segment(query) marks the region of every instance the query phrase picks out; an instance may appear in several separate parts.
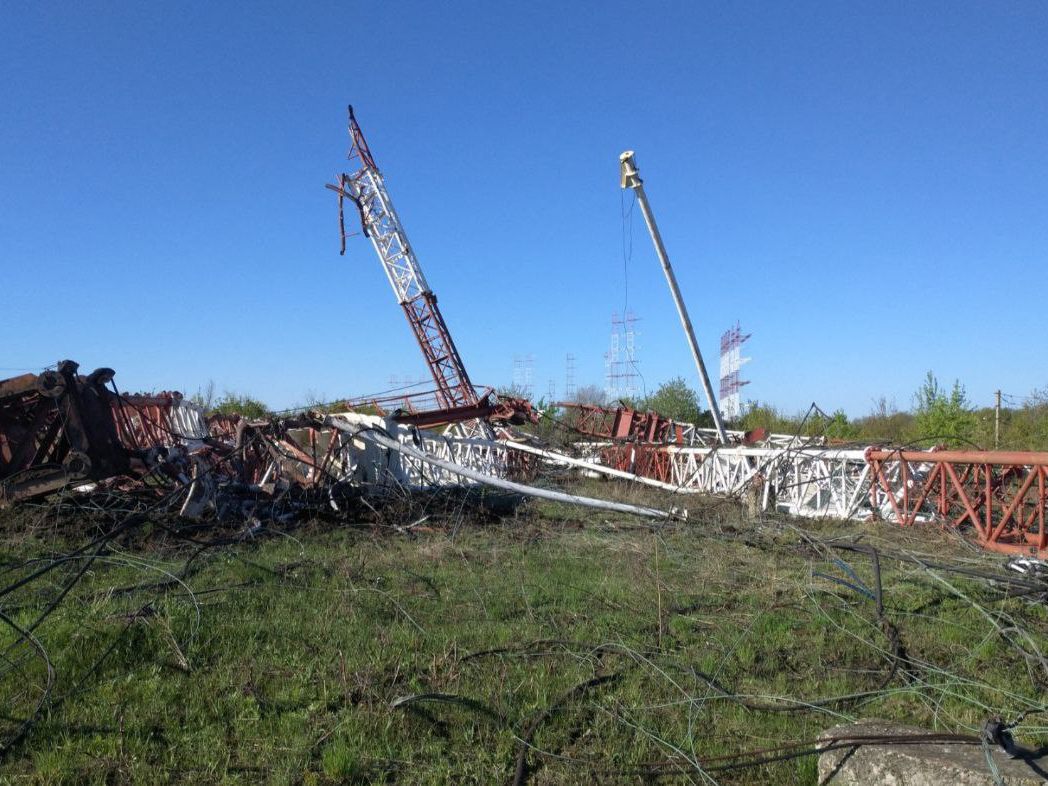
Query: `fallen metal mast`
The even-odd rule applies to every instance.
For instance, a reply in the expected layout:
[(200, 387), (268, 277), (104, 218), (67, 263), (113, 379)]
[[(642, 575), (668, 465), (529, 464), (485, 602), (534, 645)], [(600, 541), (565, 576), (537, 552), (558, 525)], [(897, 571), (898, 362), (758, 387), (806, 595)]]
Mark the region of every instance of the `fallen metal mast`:
[(649, 205), (636, 164), (633, 151), (625, 151), (620, 156), (620, 184), (623, 189), (630, 188), (634, 190), (667, 280), (699, 374), (700, 379), (708, 401), (720, 442), (727, 445), (728, 440), (719, 409), (698, 345), (691, 322), (657, 226)]
[(350, 174), (340, 174), (337, 185), (326, 185), (338, 194), (341, 231), (341, 253), (345, 253), (344, 199), (351, 199), (359, 212), (363, 231), (371, 240), (399, 303), (404, 310), (416, 338), (422, 350), (437, 388), (436, 395), (442, 410), (477, 405), (479, 400), (438, 307), (436, 297), (429, 287), (390, 198), (381, 175), (350, 106), (348, 112), (351, 146), (348, 158), (360, 162), (360, 169)]

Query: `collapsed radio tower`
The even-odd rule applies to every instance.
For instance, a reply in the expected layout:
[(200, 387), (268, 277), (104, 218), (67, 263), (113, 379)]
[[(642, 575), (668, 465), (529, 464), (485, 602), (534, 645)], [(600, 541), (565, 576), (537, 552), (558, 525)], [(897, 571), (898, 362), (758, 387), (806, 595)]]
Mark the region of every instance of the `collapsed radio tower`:
[[(364, 235), (370, 239), (389, 282), (419, 344), (435, 384), (436, 410), (429, 406), (420, 409), (406, 400), (404, 408), (417, 426), (443, 424), (463, 434), (491, 438), (494, 434), (487, 420), (535, 421), (537, 416), (527, 400), (508, 396), (496, 396), (493, 387), (478, 393), (472, 384), (437, 304), (437, 298), (428, 285), (386, 188), (384, 181), (350, 105), (348, 109), (350, 148), (348, 158), (356, 167), (355, 171), (338, 175), (337, 183), (326, 186), (338, 194), (338, 213), (342, 255), (346, 249), (345, 202), (349, 202), (357, 212)], [(381, 409), (377, 399), (363, 402)]]
[(337, 184), (327, 186), (338, 194), (341, 235), (341, 253), (345, 254), (344, 200), (348, 199), (358, 212), (364, 234), (370, 239), (379, 257), (390, 284), (419, 344), (436, 385), (436, 396), (442, 409), (478, 405), (479, 399), (438, 307), (436, 297), (428, 285), (388, 193), (384, 181), (353, 113), (353, 108), (348, 107), (350, 146), (348, 159), (360, 167), (354, 172), (340, 175)]
[(741, 380), (739, 374), (742, 366), (752, 358), (741, 356), (741, 347), (753, 334), (742, 335), (738, 322), (736, 325), (728, 329), (721, 337), (720, 376), (720, 401), (722, 412), (727, 419), (734, 420), (742, 416), (741, 389), (744, 385), (750, 384), (748, 380)]

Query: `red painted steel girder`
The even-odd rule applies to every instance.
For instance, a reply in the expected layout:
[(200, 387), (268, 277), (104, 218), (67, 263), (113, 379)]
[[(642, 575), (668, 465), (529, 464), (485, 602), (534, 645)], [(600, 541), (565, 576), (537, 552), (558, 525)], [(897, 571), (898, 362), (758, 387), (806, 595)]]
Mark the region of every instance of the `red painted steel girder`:
[(615, 469), (666, 483), (672, 482), (672, 468), (669, 454), (663, 445), (641, 444), (622, 444), (608, 447), (601, 450), (602, 463)]
[(930, 460), (953, 463), (976, 463), (994, 465), (1039, 466), (1048, 466), (1048, 452), (1019, 451), (941, 450), (924, 451), (902, 450), (893, 450), (874, 448), (867, 451), (867, 458), (881, 461), (892, 460), (904, 460), (912, 462), (926, 462)]
[(876, 509), (886, 502), (897, 522), (904, 526), (912, 525), (921, 517), (935, 518), (952, 527), (972, 527), (980, 544), (995, 551), (1048, 556), (1048, 532), (1044, 526), (1048, 497), (1048, 453), (1001, 451), (895, 451), (872, 449), (866, 455), (871, 472), (870, 505)]
[(681, 426), (655, 412), (635, 410), (629, 407), (607, 408), (596, 405), (571, 402), (558, 402), (557, 407), (569, 409), (576, 413), (577, 417), (574, 427), (579, 432), (614, 441), (654, 443), (666, 444), (670, 443), (683, 444), (683, 434)]
[(477, 396), (438, 307), (436, 296), (428, 291), (402, 305), (425, 358), (437, 387), (437, 395), (443, 410), (478, 404)]
[(430, 428), (478, 419), (512, 423), (518, 425), (528, 422), (538, 422), (538, 414), (527, 400), (513, 397), (495, 396), (493, 388), (486, 388), (478, 395), (476, 404), (445, 408), (441, 408), (434, 398), (435, 391), (425, 391), (405, 395), (347, 401), (344, 405), (350, 409), (373, 408), (378, 414), (391, 417), (399, 423), (425, 428)]

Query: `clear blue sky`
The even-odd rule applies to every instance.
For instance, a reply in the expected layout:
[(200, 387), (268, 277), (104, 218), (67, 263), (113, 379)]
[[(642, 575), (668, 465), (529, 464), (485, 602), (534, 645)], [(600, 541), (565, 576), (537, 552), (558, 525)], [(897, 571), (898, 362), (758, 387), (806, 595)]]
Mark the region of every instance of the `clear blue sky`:
[(1041, 3), (299, 3), (293, 4), (8, 2), (0, 6), (0, 231), (2, 376), (72, 357), (87, 367), (112, 366), (123, 389), (194, 389), (209, 380), (281, 407), (299, 403), (307, 392), (333, 397), (387, 388), (389, 376), (423, 375), (422, 359), (367, 240), (353, 237), (346, 258), (339, 258), (334, 197), (322, 186), (344, 167), (346, 103), (353, 103), (414, 245), (475, 383), (508, 384), (515, 355), (534, 354), (537, 391), (552, 377), (563, 392), (565, 353), (576, 354), (578, 384), (602, 383), (611, 312), (627, 305), (640, 315), (639, 364), (649, 387), (678, 374), (698, 384), (659, 266), (636, 210), (632, 256), (625, 263), (617, 155), (633, 148), (710, 366), (716, 370), (719, 334), (737, 319), (751, 333), (748, 396), (796, 411), (811, 402), (861, 415), (880, 394), (906, 408), (926, 369), (964, 382), (973, 401), (989, 405), (996, 387), (1017, 395), (1047, 384), (1044, 306), (1048, 276), (1048, 7)]

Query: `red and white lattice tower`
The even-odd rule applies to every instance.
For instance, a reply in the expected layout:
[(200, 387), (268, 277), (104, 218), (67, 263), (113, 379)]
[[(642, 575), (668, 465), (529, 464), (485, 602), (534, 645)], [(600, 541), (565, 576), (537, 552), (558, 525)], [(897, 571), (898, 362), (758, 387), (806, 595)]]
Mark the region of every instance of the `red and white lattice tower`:
[(719, 396), (721, 411), (726, 419), (737, 419), (742, 415), (741, 388), (750, 382), (739, 378), (741, 366), (752, 358), (741, 357), (741, 345), (750, 338), (751, 334), (743, 335), (738, 323), (723, 334), (721, 338), (720, 373), (720, 391)]
[(356, 167), (355, 171), (339, 175), (337, 184), (327, 185), (339, 195), (339, 216), (342, 239), (341, 252), (345, 253), (344, 201), (348, 199), (358, 212), (364, 234), (371, 240), (399, 304), (403, 309), (424, 356), (436, 386), (436, 397), (442, 409), (476, 405), (479, 400), (437, 304), (437, 299), (427, 282), (388, 193), (384, 181), (353, 113), (349, 106), (349, 133), (351, 144), (348, 158)]

